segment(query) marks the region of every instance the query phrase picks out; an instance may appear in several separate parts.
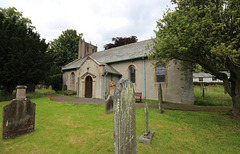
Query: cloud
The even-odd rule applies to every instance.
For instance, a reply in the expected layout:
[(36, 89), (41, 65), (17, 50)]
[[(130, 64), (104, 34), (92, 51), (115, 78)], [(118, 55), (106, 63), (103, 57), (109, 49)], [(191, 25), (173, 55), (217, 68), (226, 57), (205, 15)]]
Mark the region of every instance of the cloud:
[(111, 42), (112, 37), (126, 37), (134, 35), (138, 37), (139, 40), (149, 39), (154, 36), (153, 30), (156, 26), (156, 21), (163, 16), (162, 15), (165, 10), (167, 5), (173, 8), (170, 3), (170, 0), (120, 0), (116, 1), (110, 0), (88, 0), (86, 1), (74, 0), (4, 0), (4, 1), (0, 0), (0, 6), (7, 8), (8, 7), (16, 7), (18, 11), (23, 12), (23, 15), (31, 19), (33, 24), (42, 37), (50, 41), (59, 36), (65, 29), (75, 29), (79, 33), (83, 33), (84, 40), (98, 45), (99, 50), (103, 50), (103, 45)]

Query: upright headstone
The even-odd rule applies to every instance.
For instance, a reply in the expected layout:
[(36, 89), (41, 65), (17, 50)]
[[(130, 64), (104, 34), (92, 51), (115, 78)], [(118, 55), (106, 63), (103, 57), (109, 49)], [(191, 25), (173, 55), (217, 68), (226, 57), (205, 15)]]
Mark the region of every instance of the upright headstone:
[(135, 108), (135, 95), (133, 84), (127, 79), (122, 78), (118, 81), (114, 94), (113, 100), (114, 106), (113, 104), (114, 124), (114, 153), (117, 154), (136, 154), (137, 152), (136, 131)]
[(113, 112), (113, 96), (111, 95), (109, 95), (106, 101), (105, 106), (105, 113), (108, 114), (112, 112)]
[(14, 137), (19, 135), (34, 131), (35, 123), (35, 116), (36, 104), (32, 102), (28, 99), (26, 99), (26, 86), (17, 86), (17, 88), (16, 99), (14, 99), (8, 104), (4, 106), (3, 107), (3, 112), (2, 131), (2, 138), (5, 139), (10, 137)]
[(116, 87), (116, 83), (113, 81), (111, 81), (110, 84), (110, 92), (105, 104), (105, 113), (107, 114), (113, 112), (113, 99), (114, 91)]
[(161, 114), (163, 112), (162, 109), (162, 92), (161, 83), (159, 83), (158, 94), (158, 101), (159, 113)]
[(138, 143), (150, 144), (151, 141), (153, 137), (154, 133), (153, 131), (149, 131), (149, 127), (148, 123), (149, 125), (148, 116), (148, 107), (147, 102), (146, 102), (144, 110), (145, 112), (145, 131), (140, 137), (138, 141), (140, 142)]

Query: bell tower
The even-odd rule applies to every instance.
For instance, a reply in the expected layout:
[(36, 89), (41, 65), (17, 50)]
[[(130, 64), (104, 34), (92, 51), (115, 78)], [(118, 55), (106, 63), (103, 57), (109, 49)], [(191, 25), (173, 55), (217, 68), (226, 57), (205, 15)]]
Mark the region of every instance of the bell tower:
[(90, 43), (85, 42), (85, 40), (80, 39), (79, 42), (78, 57), (78, 59), (86, 57), (86, 56), (91, 54), (97, 52), (97, 46), (95, 46)]

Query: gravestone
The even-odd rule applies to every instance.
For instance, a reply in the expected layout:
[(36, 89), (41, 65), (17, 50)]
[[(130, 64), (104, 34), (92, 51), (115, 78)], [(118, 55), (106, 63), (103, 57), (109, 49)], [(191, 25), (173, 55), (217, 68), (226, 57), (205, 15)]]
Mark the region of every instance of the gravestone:
[(113, 112), (113, 99), (114, 91), (116, 87), (116, 83), (113, 81), (111, 81), (110, 84), (110, 93), (106, 101), (105, 106), (105, 113), (107, 114)]
[(113, 112), (113, 96), (109, 95), (106, 101), (105, 106), (105, 113), (107, 114)]
[(121, 78), (118, 82), (115, 89), (114, 94), (113, 100), (114, 106), (113, 104), (114, 124), (114, 153), (116, 154), (120, 154), (124, 153), (129, 154), (136, 154), (137, 152), (136, 131), (135, 108), (135, 95), (133, 84), (127, 79)]
[(162, 96), (162, 90), (161, 83), (159, 83), (158, 94), (158, 103), (159, 113), (161, 114), (163, 112), (162, 107), (162, 99), (163, 101)]
[(153, 131), (149, 131), (149, 127), (148, 123), (149, 125), (148, 116), (148, 107), (147, 102), (146, 102), (144, 110), (145, 112), (145, 131), (140, 137), (138, 141), (140, 142), (138, 143), (150, 144), (151, 141), (153, 137), (154, 133)]
[(10, 137), (14, 137), (23, 134), (28, 133), (34, 131), (35, 123), (35, 116), (36, 104), (32, 102), (28, 99), (26, 99), (26, 86), (17, 86), (17, 88), (16, 99), (14, 99), (8, 104), (4, 106), (3, 107), (3, 112), (2, 131), (2, 138), (5, 139)]

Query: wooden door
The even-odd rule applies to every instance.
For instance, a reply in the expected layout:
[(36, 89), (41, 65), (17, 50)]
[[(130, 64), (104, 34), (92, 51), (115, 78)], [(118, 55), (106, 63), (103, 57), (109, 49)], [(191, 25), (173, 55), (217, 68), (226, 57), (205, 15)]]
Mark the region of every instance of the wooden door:
[(88, 98), (92, 98), (92, 80), (91, 76), (87, 76), (85, 80), (85, 97)]

